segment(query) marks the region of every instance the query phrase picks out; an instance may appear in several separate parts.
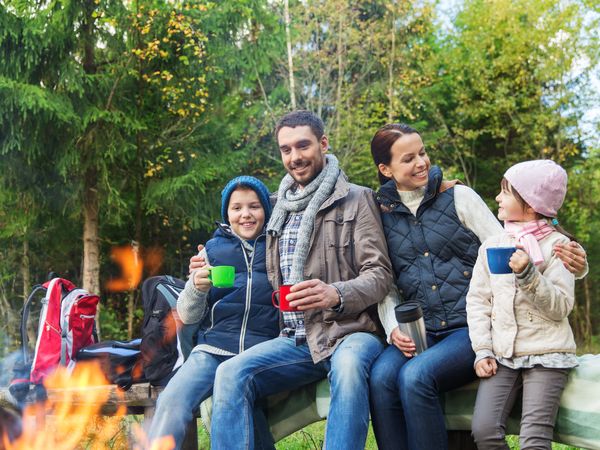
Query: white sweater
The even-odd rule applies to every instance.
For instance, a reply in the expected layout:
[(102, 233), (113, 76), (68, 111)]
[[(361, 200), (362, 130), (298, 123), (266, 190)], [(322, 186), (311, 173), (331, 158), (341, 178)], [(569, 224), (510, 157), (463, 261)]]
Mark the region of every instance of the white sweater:
[[(454, 186), (454, 198), (455, 208), (459, 219), (464, 227), (472, 231), (478, 238), (482, 242), (492, 236), (502, 232), (503, 230), (502, 226), (479, 195), (472, 189), (463, 185), (458, 184)], [(390, 292), (378, 305), (378, 312), (386, 333), (389, 342), (390, 333), (398, 326), (393, 309), (400, 303), (398, 291), (394, 286)], [(424, 196), (425, 188), (407, 192), (405, 191), (398, 191), (401, 199), (404, 204), (414, 215)]]

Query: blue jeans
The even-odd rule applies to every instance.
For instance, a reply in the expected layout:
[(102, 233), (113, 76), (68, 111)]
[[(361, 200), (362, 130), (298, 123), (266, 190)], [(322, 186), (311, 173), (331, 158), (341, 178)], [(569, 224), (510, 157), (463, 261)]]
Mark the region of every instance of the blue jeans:
[(474, 380), (476, 376), (473, 367), (475, 356), (472, 350), (467, 327), (440, 333), (428, 333), (428, 349), (415, 357), (407, 358), (393, 345), (386, 348), (373, 366), (370, 381), (371, 415), (375, 436), (380, 450), (397, 449), (421, 450), (426, 449), (444, 450), (448, 448), (447, 435), (443, 413), (438, 394), (454, 389)]
[(214, 389), (211, 434), (211, 449), (216, 450), (253, 449), (253, 406), (257, 399), (280, 392), (294, 389), (328, 377), (331, 385), (331, 400), (326, 428), (325, 445), (327, 449), (364, 449), (369, 423), (368, 379), (371, 365), (383, 349), (383, 345), (379, 338), (369, 333), (355, 333), (346, 337), (328, 360), (314, 364), (307, 344), (296, 346), (292, 338), (281, 337), (259, 344), (221, 365), (218, 370)]
[[(196, 347), (184, 363), (169, 382), (158, 398), (156, 411), (148, 434), (150, 442), (161, 437), (173, 435), (177, 450), (182, 446), (187, 424), (194, 418), (193, 413), (205, 399), (212, 395), (214, 381), (216, 372), (219, 364), (233, 357), (217, 355), (205, 352)], [(259, 448), (274, 448), (272, 438), (262, 410), (258, 408), (255, 414), (258, 418), (256, 426), (257, 430), (255, 434), (257, 441), (255, 445)]]

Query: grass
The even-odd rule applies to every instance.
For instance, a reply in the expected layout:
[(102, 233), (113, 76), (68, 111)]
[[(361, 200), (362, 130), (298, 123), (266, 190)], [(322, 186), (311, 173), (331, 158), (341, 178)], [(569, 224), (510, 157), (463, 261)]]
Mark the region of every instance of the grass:
[[(276, 444), (277, 450), (319, 450), (322, 448), (325, 428), (325, 421), (321, 421), (310, 425), (302, 429), (283, 439)], [(210, 443), (208, 434), (201, 424), (198, 431), (199, 437), (199, 449), (210, 449)], [(377, 446), (371, 425), (369, 429), (365, 450), (377, 450)], [(510, 435), (506, 439), (511, 450), (519, 450), (519, 440), (518, 436)], [(552, 450), (581, 450), (576, 447), (555, 443), (553, 443)]]

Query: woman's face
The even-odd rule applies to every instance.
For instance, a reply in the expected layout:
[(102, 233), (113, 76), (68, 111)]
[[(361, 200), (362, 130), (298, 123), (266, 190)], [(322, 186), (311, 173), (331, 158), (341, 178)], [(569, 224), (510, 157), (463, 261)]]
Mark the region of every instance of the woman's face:
[(391, 159), (389, 165), (381, 164), (378, 167), (382, 174), (394, 180), (398, 189), (402, 191), (411, 191), (428, 184), (428, 175), (431, 164), (426, 152), (420, 135), (416, 133), (411, 134), (405, 134), (395, 141), (391, 148)]
[(230, 224), (232, 229), (237, 235), (246, 240), (252, 240), (259, 236), (263, 228), (265, 220), (265, 214), (264, 209), (255, 191), (248, 188), (238, 188), (232, 192), (229, 202), (227, 211)]

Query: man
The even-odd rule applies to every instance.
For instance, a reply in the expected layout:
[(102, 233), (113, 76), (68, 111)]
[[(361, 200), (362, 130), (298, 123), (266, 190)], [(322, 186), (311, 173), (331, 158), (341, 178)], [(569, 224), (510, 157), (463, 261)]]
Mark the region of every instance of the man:
[(331, 385), (331, 400), (324, 443), (328, 449), (364, 449), (369, 420), (368, 377), (371, 364), (383, 349), (383, 342), (377, 334), (376, 304), (387, 294), (392, 282), (392, 272), (378, 209), (371, 190), (349, 183), (334, 156), (327, 154), (329, 145), (321, 119), (308, 111), (295, 111), (284, 116), (277, 125), (275, 132), (284, 166), (288, 173), (281, 182), (273, 214), (268, 226), (267, 251), (267, 270), (270, 282), (276, 290), (282, 284), (293, 285), (287, 299), (298, 311), (282, 312), (283, 327), (279, 337), (257, 345), (220, 365), (217, 372), (213, 395), (211, 437), (213, 449), (250, 449), (254, 440), (252, 411), (256, 399), (299, 387), (328, 377)]

